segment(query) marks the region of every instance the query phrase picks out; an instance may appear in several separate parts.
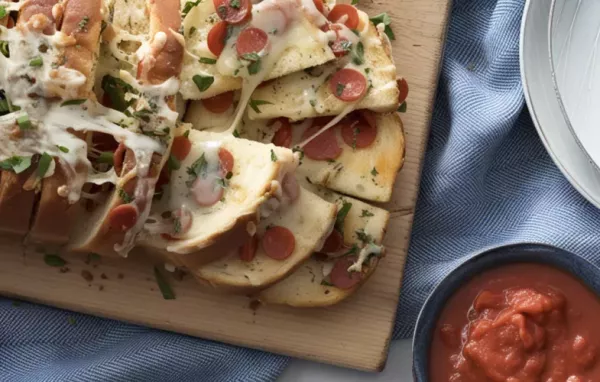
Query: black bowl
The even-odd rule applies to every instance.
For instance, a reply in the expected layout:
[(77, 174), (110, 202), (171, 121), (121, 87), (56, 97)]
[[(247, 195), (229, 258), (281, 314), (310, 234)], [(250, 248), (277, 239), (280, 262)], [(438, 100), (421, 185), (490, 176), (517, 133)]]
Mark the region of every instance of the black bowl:
[(429, 367), (429, 350), (437, 320), (448, 299), (464, 284), (473, 277), (487, 270), (505, 265), (517, 263), (539, 263), (549, 265), (569, 273), (579, 280), (600, 297), (600, 269), (578, 255), (550, 246), (539, 244), (521, 244), (501, 247), (486, 251), (475, 256), (465, 262), (448, 274), (427, 299), (418, 317), (413, 339), (413, 373), (415, 382), (427, 382)]

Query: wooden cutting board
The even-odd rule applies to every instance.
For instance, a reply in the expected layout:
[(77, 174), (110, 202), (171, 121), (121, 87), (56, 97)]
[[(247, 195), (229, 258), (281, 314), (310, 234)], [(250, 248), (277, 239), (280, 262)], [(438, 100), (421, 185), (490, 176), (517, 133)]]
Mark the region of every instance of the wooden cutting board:
[[(215, 340), (368, 371), (379, 371), (384, 368), (392, 329), (394, 324), (401, 283), (420, 180), (420, 174), (428, 133), (451, 0), (361, 0), (360, 7), (372, 15), (387, 11), (393, 19), (392, 26), (397, 38), (394, 44), (394, 54), (399, 72), (410, 84), (407, 113), (402, 115), (405, 127), (407, 149), (405, 164), (398, 179), (393, 201), (386, 206), (392, 213), (385, 243), (388, 253), (371, 279), (357, 295), (345, 302), (332, 308), (299, 310), (285, 307), (267, 306), (251, 309), (249, 298), (220, 295), (203, 291), (190, 277), (181, 281), (171, 280), (177, 300), (164, 300), (154, 280), (152, 264), (135, 260), (103, 260), (98, 264), (86, 262), (84, 258), (68, 258), (69, 272), (63, 273), (46, 265), (40, 256), (23, 256), (14, 243), (0, 243), (0, 294), (16, 297), (72, 310)], [(83, 270), (93, 275), (93, 280), (87, 282), (82, 275)]]

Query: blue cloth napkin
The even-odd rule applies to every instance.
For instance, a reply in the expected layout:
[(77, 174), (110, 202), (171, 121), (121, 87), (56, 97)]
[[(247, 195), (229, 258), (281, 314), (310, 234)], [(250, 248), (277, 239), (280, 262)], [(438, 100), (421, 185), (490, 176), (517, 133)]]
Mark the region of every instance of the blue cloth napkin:
[[(471, 255), (488, 247), (517, 242), (546, 242), (574, 251), (600, 264), (596, 249), (600, 248), (600, 221), (598, 212), (567, 183), (544, 150), (536, 134), (524, 104), (519, 72), (518, 39), (524, 0), (455, 0), (422, 184), (395, 331), (395, 338), (410, 337), (419, 310), (429, 292), (443, 276)], [(142, 382), (231, 381), (274, 381), (287, 364), (289, 358), (26, 303), (15, 306), (10, 299), (0, 299), (0, 381), (138, 381)]]

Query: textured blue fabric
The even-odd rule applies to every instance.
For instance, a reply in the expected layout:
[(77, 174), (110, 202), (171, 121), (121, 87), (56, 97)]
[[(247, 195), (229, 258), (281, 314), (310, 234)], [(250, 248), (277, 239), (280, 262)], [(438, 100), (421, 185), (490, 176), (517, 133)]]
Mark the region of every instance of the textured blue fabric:
[[(422, 184), (395, 332), (395, 338), (410, 336), (418, 311), (429, 292), (444, 275), (472, 254), (490, 246), (527, 241), (545, 242), (580, 253), (589, 259), (600, 261), (596, 251), (600, 244), (598, 212), (580, 197), (561, 175), (541, 145), (525, 108), (519, 75), (518, 38), (524, 0), (455, 0)], [(0, 299), (0, 381), (141, 381), (145, 382), (226, 381), (270, 381), (276, 378), (288, 362), (288, 358), (278, 356), (26, 303), (16, 307), (7, 299)]]

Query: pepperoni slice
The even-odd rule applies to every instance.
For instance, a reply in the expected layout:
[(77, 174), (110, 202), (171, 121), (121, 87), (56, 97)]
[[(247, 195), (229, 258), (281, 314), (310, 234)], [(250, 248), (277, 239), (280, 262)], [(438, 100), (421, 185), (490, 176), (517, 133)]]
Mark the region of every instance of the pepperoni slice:
[(337, 287), (341, 289), (349, 289), (353, 287), (359, 283), (362, 279), (362, 273), (356, 272), (348, 273), (348, 268), (353, 264), (356, 259), (353, 257), (344, 257), (337, 260), (331, 272), (330, 277), (332, 283)]
[(292, 143), (292, 128), (290, 123), (287, 118), (281, 118), (276, 120), (276, 122), (280, 123), (280, 127), (275, 134), (272, 140), (273, 144), (280, 147), (290, 148)]
[(358, 111), (359, 114), (362, 119), (370, 126), (376, 128), (377, 126), (377, 118), (375, 113), (370, 110), (366, 109), (365, 109)]
[(409, 87), (407, 81), (403, 78), (397, 80), (397, 84), (399, 89), (399, 103), (400, 105), (405, 102), (409, 92)]
[[(334, 129), (330, 128), (309, 142), (304, 148), (304, 154), (309, 158), (315, 160), (332, 160), (337, 158), (341, 155), (342, 151), (339, 145)], [(323, 126), (316, 125), (304, 131), (303, 140), (307, 139), (318, 132)]]
[(217, 114), (221, 114), (227, 111), (232, 106), (234, 98), (234, 91), (223, 93), (216, 96), (210, 98), (204, 99), (202, 101), (203, 106), (211, 112)]
[[(213, 3), (219, 17), (224, 21), (230, 24), (239, 24), (245, 22), (251, 15), (252, 8), (252, 4), (251, 0), (239, 0), (235, 3), (231, 0), (213, 0)], [(235, 5), (231, 6), (233, 2)]]
[(224, 21), (220, 21), (212, 27), (208, 34), (207, 39), (208, 48), (215, 56), (219, 57), (224, 49), (226, 44), (228, 24)]
[(343, 235), (335, 228), (328, 237), (320, 251), (322, 253), (335, 253), (339, 251), (343, 248)]
[(349, 4), (336, 4), (333, 8), (328, 15), (328, 18), (331, 22), (336, 23), (340, 22), (346, 25), (350, 29), (356, 29), (359, 24), (359, 15), (357, 9), (353, 6)]
[(239, 35), (236, 42), (236, 47), (237, 53), (239, 57), (244, 57), (244, 55), (261, 52), (266, 46), (268, 42), (268, 36), (266, 32), (258, 28), (250, 27), (243, 30)]
[(109, 230), (112, 232), (125, 232), (130, 229), (136, 224), (138, 217), (138, 211), (136, 207), (130, 204), (123, 204), (116, 207), (109, 212), (108, 218)]
[(232, 172), (234, 166), (235, 160), (233, 156), (228, 150), (224, 148), (220, 148), (218, 154), (220, 160), (221, 168), (225, 174)]
[(258, 240), (256, 236), (252, 236), (244, 245), (239, 248), (239, 256), (242, 261), (250, 262), (255, 258), (257, 250), (258, 244)]
[(214, 174), (208, 174), (206, 177), (198, 176), (194, 181), (190, 189), (190, 191), (198, 205), (206, 207), (211, 206), (220, 201), (225, 190), (217, 184), (218, 177)]
[(284, 176), (282, 183), (282, 187), (285, 195), (289, 198), (292, 203), (297, 200), (300, 194), (300, 187), (297, 181), (296, 177), (293, 173), (289, 173)]
[(319, 12), (323, 14), (324, 12), (324, 5), (323, 0), (314, 0), (314, 4), (316, 8)]
[(276, 260), (283, 260), (289, 257), (293, 252), (295, 248), (295, 238), (292, 232), (287, 228), (279, 226), (276, 226), (268, 229), (263, 236), (261, 243), (266, 255)]
[(377, 128), (372, 126), (361, 120), (356, 121), (346, 120), (342, 122), (341, 134), (344, 141), (350, 147), (359, 149), (368, 147), (375, 141), (377, 134)]
[(345, 102), (353, 102), (358, 100), (364, 96), (367, 90), (367, 81), (364, 75), (356, 70), (347, 68), (344, 68), (335, 73), (330, 80), (329, 85), (330, 90), (334, 95), (337, 98)]
[(180, 161), (183, 161), (189, 154), (191, 150), (192, 144), (188, 137), (183, 136), (178, 136), (174, 138), (171, 150), (171, 154)]

